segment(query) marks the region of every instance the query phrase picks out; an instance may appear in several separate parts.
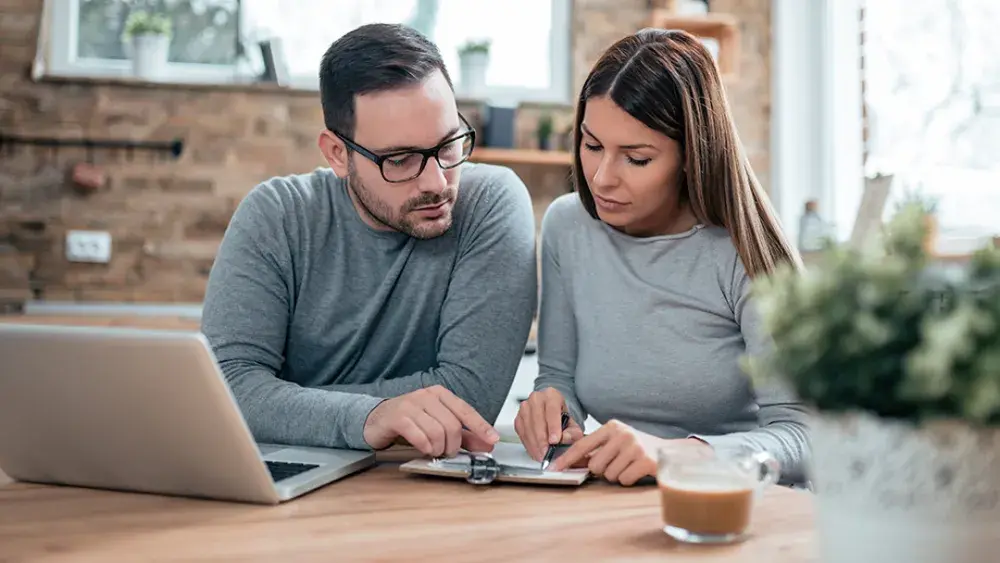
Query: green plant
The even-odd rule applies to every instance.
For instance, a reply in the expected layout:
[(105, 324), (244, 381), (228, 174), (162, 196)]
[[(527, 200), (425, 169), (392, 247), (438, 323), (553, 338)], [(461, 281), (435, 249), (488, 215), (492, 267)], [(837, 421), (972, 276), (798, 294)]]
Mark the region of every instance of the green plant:
[(926, 195), (918, 185), (915, 189), (907, 187), (896, 207), (897, 211), (911, 204), (915, 204), (920, 206), (930, 215), (936, 214), (939, 201), (936, 197)]
[(745, 368), (758, 383), (775, 377), (789, 386), (801, 399), (821, 412), (867, 412), (878, 416), (919, 422), (931, 418), (949, 418), (984, 424), (1000, 424), (1000, 250), (992, 246), (976, 251), (961, 277), (947, 277), (929, 261), (923, 246), (931, 205), (914, 199), (899, 209), (887, 226), (879, 248), (858, 249), (827, 244), (816, 262), (801, 272), (786, 266), (756, 280), (753, 287), (765, 328), (773, 342), (773, 350), (762, 358), (745, 359)]
[(171, 34), (172, 28), (170, 19), (164, 15), (142, 11), (133, 11), (128, 17), (125, 24), (123, 34), (124, 38), (128, 39), (134, 36), (141, 35), (163, 35), (168, 36)]
[(537, 134), (539, 138), (546, 138), (550, 137), (554, 129), (554, 121), (551, 115), (545, 114), (539, 118)]
[(460, 56), (465, 54), (478, 53), (489, 54), (491, 46), (491, 39), (483, 39), (481, 40), (469, 40), (459, 47), (458, 51)]

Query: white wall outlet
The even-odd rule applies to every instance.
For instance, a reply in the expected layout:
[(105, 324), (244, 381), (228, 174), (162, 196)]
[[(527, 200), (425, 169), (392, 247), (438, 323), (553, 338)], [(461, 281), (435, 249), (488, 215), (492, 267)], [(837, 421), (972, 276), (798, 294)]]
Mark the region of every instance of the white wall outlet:
[(108, 263), (110, 261), (112, 242), (110, 233), (102, 231), (68, 231), (66, 238), (66, 259), (72, 262)]

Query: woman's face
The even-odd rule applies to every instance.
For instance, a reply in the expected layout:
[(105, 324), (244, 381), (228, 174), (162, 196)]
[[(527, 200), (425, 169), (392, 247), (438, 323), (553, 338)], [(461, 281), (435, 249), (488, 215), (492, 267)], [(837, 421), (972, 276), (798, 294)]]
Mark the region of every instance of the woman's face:
[(649, 128), (626, 112), (606, 96), (587, 100), (581, 131), (580, 160), (587, 183), (593, 196), (599, 219), (634, 237), (670, 233), (680, 214), (678, 185), (683, 165), (679, 144), (665, 135)]

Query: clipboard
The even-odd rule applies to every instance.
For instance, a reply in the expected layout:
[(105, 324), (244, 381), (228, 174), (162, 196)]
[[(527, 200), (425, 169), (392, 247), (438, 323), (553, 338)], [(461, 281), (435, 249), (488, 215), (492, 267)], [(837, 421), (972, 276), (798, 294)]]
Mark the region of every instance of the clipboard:
[(540, 463), (530, 458), (521, 444), (500, 442), (495, 445), (493, 452), (487, 453), (463, 451), (453, 458), (425, 458), (410, 461), (401, 465), (400, 470), (409, 473), (451, 478), (460, 478), (473, 485), (488, 485), (499, 482), (564, 486), (580, 486), (589, 479), (590, 473), (586, 468), (576, 469), (569, 469), (559, 472), (540, 470)]

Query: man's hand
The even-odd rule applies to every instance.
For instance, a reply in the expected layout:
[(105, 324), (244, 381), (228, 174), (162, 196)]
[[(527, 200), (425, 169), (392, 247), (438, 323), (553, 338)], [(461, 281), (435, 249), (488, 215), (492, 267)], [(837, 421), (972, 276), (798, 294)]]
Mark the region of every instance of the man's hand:
[(471, 451), (491, 451), (499, 436), (495, 429), (478, 414), (472, 407), (440, 385), (419, 390), (384, 401), (369, 414), (364, 427), (364, 439), (375, 450), (386, 448), (401, 437), (423, 454), (435, 457), (456, 455), (462, 446)]
[(657, 468), (657, 450), (661, 448), (692, 449), (704, 450), (707, 454), (711, 452), (710, 446), (696, 439), (676, 439), (668, 440), (646, 434), (616, 420), (612, 420), (593, 433), (579, 440), (554, 461), (550, 467), (552, 471), (561, 471), (571, 467), (576, 467), (579, 463), (589, 459), (586, 464), (589, 471), (596, 476), (603, 476), (606, 480), (628, 486), (633, 485), (642, 478), (648, 476), (655, 476)]
[(565, 400), (559, 392), (551, 387), (530, 394), (528, 399), (521, 403), (514, 424), (515, 430), (529, 456), (540, 462), (551, 444), (569, 444), (583, 437), (583, 432), (575, 421), (571, 420), (565, 432), (561, 429), (561, 416), (566, 408)]

